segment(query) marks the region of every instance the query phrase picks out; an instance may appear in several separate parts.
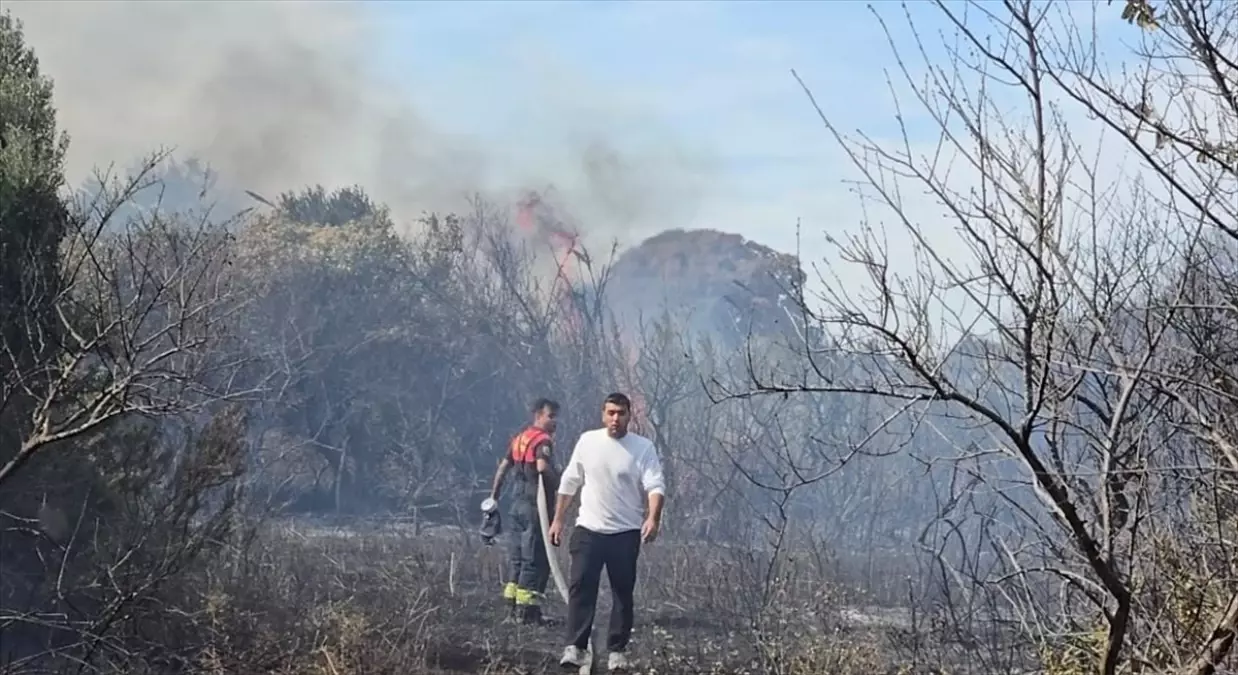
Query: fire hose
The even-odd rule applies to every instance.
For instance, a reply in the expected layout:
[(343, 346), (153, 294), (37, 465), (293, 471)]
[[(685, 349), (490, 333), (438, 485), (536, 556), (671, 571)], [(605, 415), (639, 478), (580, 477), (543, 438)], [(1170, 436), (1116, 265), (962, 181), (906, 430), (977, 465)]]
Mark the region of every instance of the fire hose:
[(542, 537), (542, 542), (546, 552), (547, 558), (556, 587), (565, 604), (567, 603), (569, 598), (566, 580), (556, 548), (550, 541), (549, 532), (550, 525), (549, 508), (545, 480), (543, 476), (539, 474), (539, 487), (537, 497), (538, 514)]

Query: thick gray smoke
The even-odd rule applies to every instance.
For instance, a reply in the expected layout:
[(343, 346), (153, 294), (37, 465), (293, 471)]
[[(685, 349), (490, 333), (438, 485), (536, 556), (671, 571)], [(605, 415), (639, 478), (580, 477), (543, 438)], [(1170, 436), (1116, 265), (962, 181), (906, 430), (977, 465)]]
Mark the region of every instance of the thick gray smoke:
[(219, 175), (221, 184), (269, 196), (316, 182), (331, 188), (357, 183), (391, 206), (397, 218), (406, 223), (424, 211), (460, 208), (469, 192), (483, 192), (504, 199), (522, 189), (554, 185), (590, 238), (687, 226), (705, 192), (709, 162), (686, 157), (668, 137), (634, 146), (618, 131), (633, 126), (631, 120), (595, 116), (606, 105), (584, 106), (565, 93), (548, 97), (538, 136), (553, 138), (559, 128), (561, 141), (524, 155), (437, 130), (410, 104), (410, 97), (367, 74), (367, 49), (375, 43), (375, 31), (364, 4), (336, 2), (52, 2), (12, 0), (4, 4), (24, 23), (28, 41), (36, 49), (46, 73), (54, 78), (61, 126), (71, 134), (70, 181), (80, 182), (97, 167), (132, 165), (137, 158), (161, 147), (175, 149), (177, 159), (204, 158)]

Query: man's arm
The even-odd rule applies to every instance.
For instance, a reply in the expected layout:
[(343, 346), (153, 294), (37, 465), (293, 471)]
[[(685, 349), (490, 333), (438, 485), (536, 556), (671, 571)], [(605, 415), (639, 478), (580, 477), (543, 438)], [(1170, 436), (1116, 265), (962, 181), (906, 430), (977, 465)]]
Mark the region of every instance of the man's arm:
[(566, 513), (575, 495), (583, 484), (584, 478), (583, 466), (581, 462), (581, 443), (578, 441), (559, 481), (554, 519), (555, 522), (560, 522), (566, 517)]
[(574, 497), (572, 494), (565, 494), (559, 493), (557, 497), (554, 516), (552, 522), (557, 523), (561, 523), (566, 517), (567, 511)]
[(641, 479), (642, 485), (647, 494), (648, 504), (647, 518), (651, 519), (655, 523), (660, 523), (665, 499), (665, 476), (656, 447), (651, 444), (645, 454)]
[(497, 499), (503, 484), (506, 475), (512, 464), (509, 457), (504, 456), (500, 461), (492, 483), (492, 489), (490, 494), (490, 498)]
[(545, 441), (536, 448), (536, 466), (538, 473), (542, 475), (548, 490), (552, 495), (557, 491), (559, 478), (557, 470), (552, 460), (552, 443), (549, 441)]

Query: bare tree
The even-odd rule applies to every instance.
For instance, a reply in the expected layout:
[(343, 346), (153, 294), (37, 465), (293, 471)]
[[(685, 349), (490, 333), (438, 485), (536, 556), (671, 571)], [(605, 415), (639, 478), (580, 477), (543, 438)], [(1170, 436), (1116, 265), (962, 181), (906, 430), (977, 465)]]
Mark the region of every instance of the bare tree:
[(4, 344), (6, 380), (2, 389), (6, 397), (18, 394), (36, 402), (28, 429), (16, 453), (0, 467), (0, 485), (11, 479), (39, 452), (96, 430), (125, 415), (162, 416), (202, 410), (224, 399), (244, 395), (232, 389), (234, 375), (245, 365), (238, 351), (231, 351), (236, 316), (242, 303), (223, 274), (232, 251), (227, 230), (203, 224), (187, 227), (161, 213), (117, 229), (110, 217), (139, 191), (155, 187), (147, 180), (155, 159), (131, 177), (102, 183), (103, 189), (83, 208), (63, 246), (60, 261), (63, 279), (50, 311), (56, 319), (52, 332), (21, 335), (20, 341), (35, 344), (55, 339), (55, 347), (45, 360), (23, 364), (17, 346)]
[[(1145, 582), (1164, 570), (1153, 554), (1154, 542), (1173, 535), (1181, 483), (1194, 479), (1173, 468), (1178, 454), (1173, 409), (1182, 405), (1181, 387), (1169, 387), (1164, 377), (1186, 286), (1176, 264), (1197, 255), (1201, 218), (1167, 219), (1138, 176), (1112, 175), (1102, 165), (1079, 117), (1063, 109), (1062, 72), (1055, 59), (1072, 56), (1053, 39), (1055, 27), (1075, 25), (1068, 7), (1010, 0), (1001, 4), (936, 5), (956, 33), (943, 46), (945, 61), (934, 60), (912, 25), (910, 47), (887, 30), (898, 64), (894, 84), (941, 133), (934, 139), (917, 138), (906, 123), (912, 112), (901, 95), (896, 98), (901, 136), (896, 144), (841, 133), (819, 106), (822, 122), (863, 178), (863, 196), (892, 217), (915, 265), (896, 259), (885, 234), (868, 225), (836, 244), (835, 272), (844, 265), (864, 279), (823, 278), (824, 293), (803, 307), (829, 338), (824, 346), (809, 345), (807, 369), (795, 374), (751, 371), (752, 390), (733, 394), (847, 393), (890, 399), (917, 422), (908, 429), (940, 436), (944, 446), (932, 462), (952, 462), (966, 477), (963, 490), (947, 496), (941, 516), (978, 522), (940, 562), (964, 594), (993, 594), (988, 623), (1012, 621), (1039, 647), (1024, 654), (1060, 669), (1094, 663), (1107, 675), (1128, 666), (1161, 667), (1181, 662), (1199, 643), (1167, 645), (1152, 627), (1160, 604)], [(925, 211), (942, 209), (957, 235), (952, 241), (934, 234)], [(922, 66), (908, 65), (905, 50), (924, 58)], [(913, 185), (932, 199), (921, 203), (910, 196)], [(970, 550), (984, 553), (963, 569)]]
[(1145, 2), (1129, 2), (1124, 15), (1145, 30), (1130, 31), (1129, 37), (1139, 43), (1122, 61), (1106, 60), (1089, 48), (1080, 31), (1062, 31), (1054, 44), (1053, 77), (1070, 98), (1123, 141), (1151, 175), (1149, 194), (1152, 208), (1187, 231), (1203, 226), (1216, 234), (1183, 261), (1184, 294), (1162, 300), (1176, 308), (1174, 352), (1158, 370), (1157, 385), (1174, 400), (1173, 417), (1185, 459), (1199, 467), (1192, 499), (1208, 506), (1183, 515), (1184, 523), (1167, 539), (1172, 550), (1208, 551), (1209, 555), (1176, 554), (1173, 583), (1160, 594), (1192, 609), (1178, 621), (1181, 640), (1185, 673), (1212, 673), (1229, 658), (1238, 629), (1238, 588), (1225, 580), (1234, 577), (1229, 547), (1235, 529), (1223, 496), (1230, 492), (1228, 475), (1238, 467), (1234, 431), (1226, 421), (1234, 407), (1232, 350), (1220, 340), (1233, 329), (1235, 313), (1232, 256), (1238, 213), (1238, 149), (1233, 140), (1238, 117), (1234, 27), (1238, 14), (1233, 4), (1172, 0), (1157, 7)]
[(0, 629), (5, 633), (5, 672), (42, 672), (51, 667), (74, 667), (81, 671), (122, 668), (141, 646), (132, 639), (134, 626), (155, 619), (150, 607), (184, 600), (166, 593), (205, 552), (218, 546), (234, 528), (246, 455), (246, 415), (236, 404), (255, 391), (237, 387), (237, 376), (248, 364), (236, 338), (237, 315), (243, 304), (230, 281), (231, 238), (226, 229), (154, 210), (123, 223), (112, 218), (141, 191), (159, 189), (148, 177), (154, 159), (130, 178), (101, 181), (102, 191), (80, 207), (59, 253), (59, 284), (48, 306), (54, 321), (25, 323), (26, 333), (6, 332), (26, 344), (46, 343), (37, 360), (19, 359), (20, 347), (5, 342), (5, 393), (28, 402), (29, 416), (18, 430), (21, 442), (0, 468), (4, 536), (0, 536), (0, 556), (7, 584), (0, 598)]

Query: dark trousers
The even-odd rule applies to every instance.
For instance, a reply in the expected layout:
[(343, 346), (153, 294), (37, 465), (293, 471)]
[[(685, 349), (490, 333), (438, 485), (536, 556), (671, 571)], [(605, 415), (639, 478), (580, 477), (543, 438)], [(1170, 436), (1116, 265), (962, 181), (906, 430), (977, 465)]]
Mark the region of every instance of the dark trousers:
[(640, 545), (640, 531), (634, 530), (611, 534), (600, 534), (578, 526), (574, 530), (569, 546), (571, 561), (568, 616), (568, 638), (578, 649), (587, 649), (591, 636), (602, 569), (605, 567), (612, 592), (613, 604), (609, 624), (607, 647), (609, 652), (621, 652), (626, 649), (632, 632), (634, 619), (634, 594)]
[[(540, 597), (544, 593), (549, 580), (550, 572), (549, 563), (543, 542), (535, 504), (522, 501), (513, 505), (510, 514), (508, 575), (507, 580), (516, 584), (519, 589), (517, 597), (519, 604), (540, 604)], [(524, 594), (529, 591), (536, 593), (536, 598), (529, 598)]]

